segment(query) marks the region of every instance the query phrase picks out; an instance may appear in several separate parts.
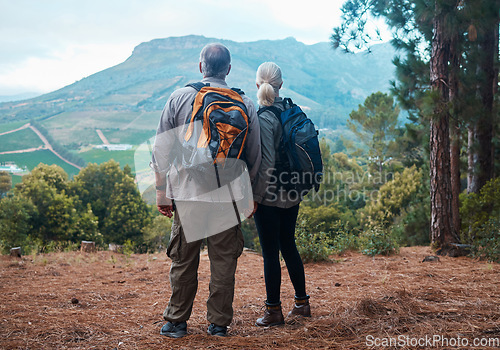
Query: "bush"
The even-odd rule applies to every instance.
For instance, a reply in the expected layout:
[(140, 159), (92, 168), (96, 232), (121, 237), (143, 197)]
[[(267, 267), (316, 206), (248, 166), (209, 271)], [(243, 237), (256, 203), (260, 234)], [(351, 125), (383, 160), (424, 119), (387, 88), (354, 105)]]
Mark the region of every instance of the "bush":
[(480, 227), (476, 232), (474, 243), (471, 247), (471, 255), (474, 257), (488, 260), (489, 261), (500, 263), (500, 218), (490, 218), (487, 222)]
[(54, 252), (63, 252), (78, 251), (80, 247), (80, 243), (73, 242), (69, 241), (52, 241), (42, 244), (44, 245), (36, 244), (33, 248), (31, 254), (49, 253)]
[(360, 236), (360, 248), (362, 253), (366, 255), (372, 256), (379, 255), (390, 255), (399, 252), (399, 246), (394, 236), (386, 229), (379, 226), (372, 226), (365, 232)]
[(327, 233), (319, 231), (309, 228), (311, 227), (307, 221), (299, 216), (295, 238), (298, 251), (304, 263), (322, 261), (329, 261), (329, 256), (332, 252), (330, 247), (331, 243), (331, 239)]
[(336, 231), (336, 235), (333, 237), (332, 248), (332, 252), (339, 255), (347, 251), (357, 251), (359, 248), (359, 240), (357, 235), (353, 231), (349, 231), (347, 226), (342, 224), (341, 221), (338, 221), (335, 226), (334, 230)]
[(146, 228), (144, 233), (143, 240), (145, 247), (146, 251), (151, 252), (157, 252), (166, 249), (170, 238), (170, 234), (172, 223), (172, 219), (162, 215), (157, 215), (152, 221)]
[(423, 185), (423, 171), (418, 169), (414, 165), (410, 168), (407, 168), (401, 173), (394, 174), (394, 179), (381, 186), (376, 199), (370, 202), (360, 211), (363, 221), (369, 225), (374, 226), (379, 226), (388, 227), (394, 224), (395, 218), (402, 214), (402, 210), (406, 208), (416, 200), (420, 201), (420, 198), (418, 198), (419, 190)]
[(247, 248), (252, 249), (260, 253), (261, 253), (260, 246), (257, 229), (256, 228), (254, 219), (248, 219), (241, 222), (241, 230), (244, 237), (244, 246)]
[(490, 217), (500, 217), (500, 177), (497, 178), (489, 181), (481, 188), (480, 193), (472, 193), (468, 194), (464, 193), (460, 196), (461, 205), (460, 209), (460, 213), (462, 220), (462, 240), (471, 242), (473, 240), (475, 233), (489, 221)]
[(484, 185), (479, 193), (462, 194), (460, 197), (461, 203), (460, 213), (462, 220), (462, 225), (461, 236), (462, 242), (471, 245), (471, 254), (476, 257), (484, 258), (491, 261), (500, 261), (499, 245), (500, 239), (499, 235), (500, 213), (500, 177), (491, 180)]
[(392, 234), (396, 237), (398, 242), (403, 246), (413, 246), (430, 245), (430, 199), (428, 196), (423, 198), (420, 202), (416, 202), (405, 209), (402, 209), (402, 213), (396, 218), (394, 224), (391, 228)]
[(32, 239), (29, 235), (32, 229), (31, 218), (36, 213), (36, 209), (31, 201), (10, 195), (1, 199), (0, 200), (0, 253), (9, 254), (10, 249), (14, 247), (20, 246), (24, 255), (31, 250)]

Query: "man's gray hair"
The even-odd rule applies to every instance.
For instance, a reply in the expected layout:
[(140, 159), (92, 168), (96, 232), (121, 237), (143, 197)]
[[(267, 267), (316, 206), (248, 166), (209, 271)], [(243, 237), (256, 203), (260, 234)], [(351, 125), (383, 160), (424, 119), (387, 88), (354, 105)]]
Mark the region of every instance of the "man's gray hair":
[(205, 77), (213, 77), (222, 79), (226, 79), (225, 78), (228, 72), (231, 61), (230, 51), (223, 45), (219, 43), (212, 43), (205, 46), (202, 50), (200, 54), (200, 60), (202, 67), (202, 72)]

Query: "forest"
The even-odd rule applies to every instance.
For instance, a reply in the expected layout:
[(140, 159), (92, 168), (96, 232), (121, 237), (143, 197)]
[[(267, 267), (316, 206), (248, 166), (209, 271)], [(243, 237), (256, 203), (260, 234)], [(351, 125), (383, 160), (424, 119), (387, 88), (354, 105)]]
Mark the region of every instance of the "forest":
[[(346, 55), (369, 47), (380, 34), (377, 29), (367, 25), (373, 17), (383, 19), (392, 31), (397, 55), (393, 61), (397, 70), (390, 93), (375, 92), (347, 116), (347, 127), (354, 137), (322, 138), (321, 145), (324, 168), (324, 177), (319, 192), (310, 192), (302, 203), (296, 237), (304, 261), (326, 260), (332, 254), (356, 249), (368, 255), (396, 253), (401, 246), (430, 245), (437, 254), (456, 256), (469, 255), (499, 262), (500, 258), (500, 133), (498, 98), (499, 1), (479, 1), (349, 0), (342, 7), (343, 23), (332, 31), (331, 43), (334, 50), (343, 50)], [(71, 179), (60, 167), (41, 164), (11, 190), (10, 175), (0, 173), (0, 247), (5, 254), (13, 247), (20, 245), (25, 253), (77, 249), (82, 240), (92, 240), (104, 250), (109, 243), (123, 244), (130, 252), (158, 251), (166, 246), (171, 221), (157, 213), (155, 208), (145, 203), (137, 189), (130, 166), (121, 167), (116, 161), (99, 164), (90, 163)], [(259, 250), (253, 220), (242, 223), (247, 247)], [(400, 122), (402, 112), (408, 115), (404, 124)]]

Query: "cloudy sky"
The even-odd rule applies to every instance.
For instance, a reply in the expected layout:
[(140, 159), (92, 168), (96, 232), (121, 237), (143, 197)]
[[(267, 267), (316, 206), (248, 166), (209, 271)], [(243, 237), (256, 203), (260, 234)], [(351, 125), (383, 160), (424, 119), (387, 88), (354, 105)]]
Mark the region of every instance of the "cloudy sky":
[(11, 95), (28, 92), (49, 92), (70, 84), (84, 77), (124, 61), (138, 44), (157, 38), (195, 34), (237, 41), (253, 41), (263, 39), (281, 39), (291, 36), (307, 44), (328, 41), (332, 28), (340, 24), (340, 9), (344, 0), (128, 0), (0, 0), (0, 95)]

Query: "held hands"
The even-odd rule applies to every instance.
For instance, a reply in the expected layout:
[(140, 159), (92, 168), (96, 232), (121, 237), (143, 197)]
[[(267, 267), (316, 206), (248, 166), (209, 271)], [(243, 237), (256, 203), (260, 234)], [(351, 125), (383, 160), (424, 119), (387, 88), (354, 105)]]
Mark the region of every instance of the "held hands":
[(254, 215), (257, 209), (258, 205), (259, 204), (255, 201), (251, 201), (249, 207), (254, 209), (248, 209), (244, 211), (244, 215), (249, 219)]

